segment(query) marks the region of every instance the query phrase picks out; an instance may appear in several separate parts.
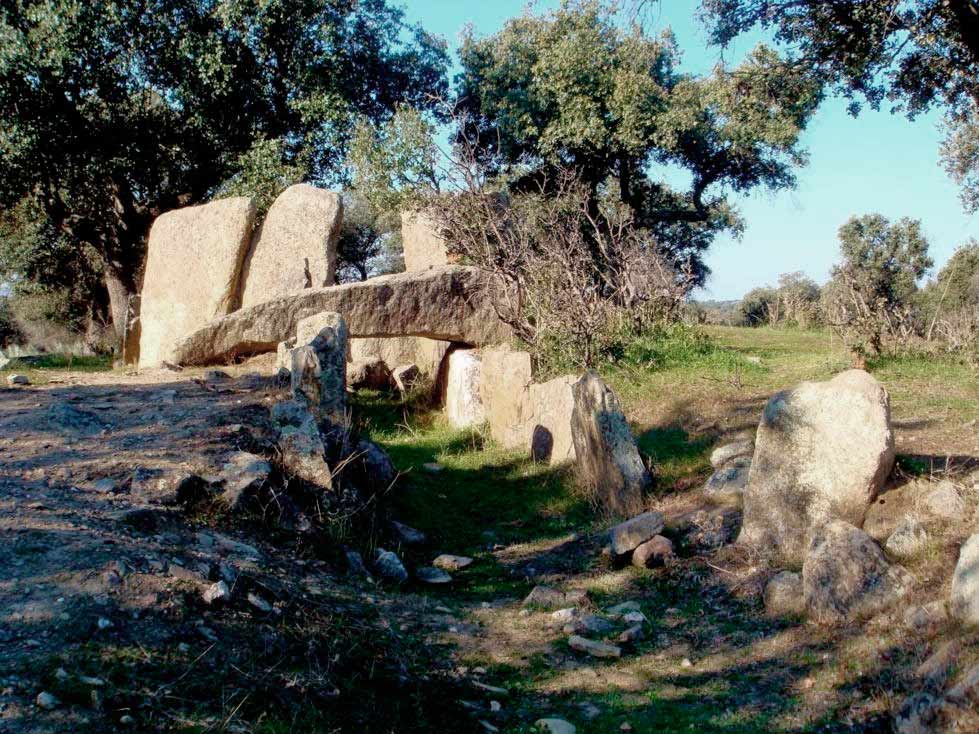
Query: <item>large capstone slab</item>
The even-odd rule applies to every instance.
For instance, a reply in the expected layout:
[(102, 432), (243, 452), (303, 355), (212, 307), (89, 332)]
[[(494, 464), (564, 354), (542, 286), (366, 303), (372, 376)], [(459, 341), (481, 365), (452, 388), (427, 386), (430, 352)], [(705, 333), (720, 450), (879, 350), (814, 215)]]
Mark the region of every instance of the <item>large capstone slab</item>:
[(239, 197), (219, 200), (204, 205), (184, 208), (162, 214), (155, 221), (149, 234), (144, 280), (141, 294), (139, 367), (155, 367), (166, 361), (179, 362), (177, 341), (212, 321), (232, 312), (236, 306), (243, 262), (251, 235), (256, 212), (252, 199)]
[(174, 347), (173, 362), (189, 365), (202, 365), (227, 361), (237, 356), (277, 351), (278, 344), (292, 337), (300, 320), (323, 311), (340, 312), (347, 324), (350, 337), (389, 337), (412, 336), (477, 345), (497, 343), (509, 338), (510, 331), (498, 317), (486, 294), (491, 274), (476, 268), (461, 266), (447, 266), (414, 273), (404, 273), (373, 278), (366, 281), (323, 288), (312, 288), (293, 295), (281, 296), (212, 321), (180, 340)]
[(337, 254), (337, 244), (341, 229), (343, 213), (342, 203), (339, 195), (307, 184), (298, 184), (289, 187), (276, 198), (254, 237), (243, 268), (241, 306), (246, 307), (283, 295), (292, 294), (309, 288), (333, 285)]
[(888, 393), (870, 374), (860, 370), (849, 370), (826, 382), (805, 382), (792, 390), (777, 394), (767, 403), (757, 432), (755, 453), (744, 494), (744, 521), (739, 541), (794, 564), (802, 563), (809, 529), (831, 520), (843, 520), (858, 527), (894, 464), (895, 452)]

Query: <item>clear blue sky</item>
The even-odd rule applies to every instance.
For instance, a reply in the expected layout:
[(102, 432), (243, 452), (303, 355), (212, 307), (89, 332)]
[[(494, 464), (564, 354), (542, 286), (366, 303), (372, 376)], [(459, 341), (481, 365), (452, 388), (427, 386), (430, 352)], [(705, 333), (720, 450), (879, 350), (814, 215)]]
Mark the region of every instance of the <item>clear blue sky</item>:
[[(774, 283), (780, 273), (801, 270), (823, 283), (838, 253), (836, 230), (850, 215), (877, 212), (893, 218), (905, 216), (921, 219), (932, 246), (932, 256), (940, 266), (957, 246), (971, 236), (979, 237), (979, 216), (966, 216), (959, 203), (958, 192), (939, 164), (939, 114), (926, 115), (912, 122), (900, 116), (866, 110), (856, 120), (848, 115), (842, 100), (827, 99), (802, 138), (811, 158), (808, 166), (798, 171), (798, 188), (775, 194), (764, 192), (734, 198), (748, 225), (741, 240), (720, 237), (706, 260), (714, 272), (701, 298), (736, 299), (755, 286)], [(454, 53), (462, 29), (470, 23), (478, 35), (488, 35), (499, 29), (506, 19), (522, 13), (526, 3), (521, 0), (466, 2), (447, 0), (405, 0), (408, 17), (445, 38)], [(653, 26), (672, 27), (683, 53), (683, 70), (699, 73), (709, 71), (720, 58), (720, 50), (707, 45), (705, 35), (695, 17), (698, 0), (661, 0), (651, 11)], [(725, 60), (737, 61), (755, 42), (743, 39), (725, 54)], [(553, 2), (538, 3), (537, 7), (555, 6)]]

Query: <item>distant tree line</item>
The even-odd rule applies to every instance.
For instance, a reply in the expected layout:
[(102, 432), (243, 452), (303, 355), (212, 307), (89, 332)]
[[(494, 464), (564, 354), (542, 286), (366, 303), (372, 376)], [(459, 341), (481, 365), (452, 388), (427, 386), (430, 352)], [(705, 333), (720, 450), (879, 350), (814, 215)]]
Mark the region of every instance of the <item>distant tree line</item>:
[(754, 327), (799, 328), (828, 328), (837, 331), (856, 354), (866, 357), (916, 348), (962, 352), (973, 358), (979, 356), (979, 242), (971, 240), (961, 246), (932, 278), (925, 277), (934, 265), (919, 221), (905, 218), (892, 222), (878, 213), (851, 218), (839, 230), (841, 260), (832, 268), (830, 280), (821, 287), (801, 271), (780, 275), (777, 285), (754, 288), (739, 301), (693, 304), (693, 318), (703, 322)]

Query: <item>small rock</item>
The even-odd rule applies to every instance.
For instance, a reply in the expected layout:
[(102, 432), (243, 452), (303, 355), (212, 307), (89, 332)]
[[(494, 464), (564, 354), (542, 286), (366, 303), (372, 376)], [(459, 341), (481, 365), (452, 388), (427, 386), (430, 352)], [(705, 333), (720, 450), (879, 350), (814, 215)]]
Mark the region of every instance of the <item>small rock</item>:
[(927, 687), (938, 690), (942, 688), (946, 682), (950, 673), (956, 666), (962, 653), (961, 644), (956, 640), (948, 640), (941, 644), (935, 652), (931, 655), (916, 668), (915, 674)]
[(104, 617), (100, 617), (97, 621), (97, 626), (99, 630), (104, 630), (112, 627), (113, 625), (112, 621)]
[(119, 723), (125, 726), (130, 726), (135, 725), (136, 721), (134, 717), (128, 714), (122, 715), (119, 720)]
[(602, 617), (592, 614), (573, 619), (571, 623), (569, 633), (580, 634), (587, 634), (599, 636), (604, 636), (610, 634), (614, 629), (614, 625), (608, 620)]
[(379, 548), (376, 555), (375, 562), (375, 568), (380, 576), (386, 580), (400, 584), (405, 582), (408, 578), (408, 573), (400, 559), (395, 553)]
[(646, 512), (616, 526), (611, 529), (610, 534), (612, 550), (616, 556), (623, 556), (633, 551), (640, 545), (656, 536), (664, 528), (664, 519), (662, 514), (657, 512)]
[(921, 522), (912, 516), (906, 516), (901, 523), (890, 536), (885, 543), (885, 550), (894, 556), (900, 558), (909, 558), (915, 556), (923, 547), (928, 539), (928, 534)]
[(633, 551), (632, 560), (632, 565), (639, 568), (653, 568), (667, 565), (672, 559), (674, 555), (673, 542), (661, 535), (656, 535), (651, 539), (641, 544)]
[(206, 382), (222, 381), (230, 379), (230, 375), (225, 371), (217, 369), (208, 369), (203, 374), (203, 380)]
[(440, 569), (432, 567), (424, 567), (416, 569), (416, 575), (417, 579), (425, 583), (438, 585), (451, 583), (452, 579), (451, 575)]
[(594, 657), (605, 658), (617, 658), (621, 657), (621, 648), (615, 645), (591, 640), (577, 635), (571, 635), (568, 640), (569, 647), (574, 650), (586, 653)]
[(682, 668), (689, 668), (693, 667), (693, 663), (688, 659), (690, 658), (683, 658), (680, 664)]
[(644, 638), (644, 630), (642, 624), (638, 624), (628, 628), (619, 635), (618, 642), (625, 644), (631, 644), (640, 641)]
[(745, 438), (725, 444), (715, 449), (710, 456), (710, 461), (711, 465), (714, 469), (718, 469), (722, 467), (726, 464), (736, 459), (753, 456), (754, 450), (754, 440), (750, 438)]
[(611, 607), (607, 611), (608, 615), (613, 618), (618, 618), (627, 613), (641, 610), (641, 605), (635, 601), (627, 601)]
[(902, 704), (894, 719), (893, 728), (895, 734), (929, 734), (935, 731), (939, 720), (941, 704), (937, 699), (927, 692), (919, 692), (906, 699)]
[(230, 589), (225, 581), (221, 580), (213, 584), (206, 589), (203, 594), (204, 602), (210, 605), (219, 602), (227, 601), (230, 597), (231, 593)]
[(59, 699), (49, 692), (44, 691), (37, 695), (35, 702), (38, 707), (44, 710), (52, 710), (56, 708), (60, 705)]
[(750, 468), (750, 461), (745, 459), (738, 459), (718, 469), (708, 480), (703, 489), (704, 497), (715, 504), (739, 507), (743, 506), (743, 495), (747, 485)]
[(555, 611), (551, 614), (551, 618), (555, 623), (563, 625), (573, 622), (578, 615), (578, 609), (571, 607)]
[(271, 464), (258, 455), (242, 451), (232, 454), (223, 466), (219, 477), (224, 486), (224, 490), (221, 495), (221, 499), (229, 508), (234, 510), (241, 509), (246, 503), (252, 499), (267, 482), (272, 471)]
[(935, 516), (949, 520), (961, 520), (966, 512), (966, 503), (958, 489), (951, 481), (946, 480), (941, 482), (925, 493), (919, 500), (919, 506)]
[(111, 478), (104, 478), (93, 482), (92, 487), (94, 491), (105, 494), (110, 494), (115, 493), (117, 485), (116, 481)]
[(13, 386), (26, 386), (31, 384), (30, 379), (25, 375), (19, 374), (8, 375), (7, 379), (8, 385)]
[(629, 625), (641, 625), (645, 624), (649, 621), (641, 611), (631, 611), (622, 616), (622, 620)]
[(264, 613), (269, 613), (273, 611), (272, 605), (267, 601), (258, 595), (254, 593), (249, 592), (246, 597), (248, 602), (255, 608)]
[(357, 576), (371, 580), (372, 578), (364, 563), (362, 556), (359, 552), (352, 550), (347, 550), (345, 554), (348, 566), (348, 573), (353, 576)]
[(459, 571), (465, 569), (473, 563), (473, 559), (469, 557), (446, 554), (442, 554), (435, 558), (432, 564), (434, 567), (449, 571)]
[(790, 571), (782, 571), (774, 576), (765, 587), (764, 598), (766, 613), (770, 616), (776, 617), (789, 616), (803, 616), (806, 608), (801, 575)]
[(576, 727), (565, 720), (557, 718), (543, 718), (535, 721), (535, 727), (544, 734), (576, 734)]
[(400, 522), (396, 521), (391, 521), (391, 526), (398, 540), (402, 544), (411, 546), (424, 544), (426, 541), (426, 537), (425, 533)]
[(422, 465), (422, 469), (427, 473), (436, 474), (440, 473), (444, 470), (444, 466), (436, 462), (427, 462)]
[(536, 607), (544, 609), (555, 609), (570, 606), (587, 604), (587, 592), (583, 590), (573, 590), (565, 592), (549, 587), (537, 585), (528, 595), (521, 604), (525, 607)]
[(918, 632), (922, 632), (945, 623), (948, 619), (948, 613), (945, 603), (941, 601), (934, 601), (929, 603), (910, 607), (904, 612), (904, 624), (906, 628)]

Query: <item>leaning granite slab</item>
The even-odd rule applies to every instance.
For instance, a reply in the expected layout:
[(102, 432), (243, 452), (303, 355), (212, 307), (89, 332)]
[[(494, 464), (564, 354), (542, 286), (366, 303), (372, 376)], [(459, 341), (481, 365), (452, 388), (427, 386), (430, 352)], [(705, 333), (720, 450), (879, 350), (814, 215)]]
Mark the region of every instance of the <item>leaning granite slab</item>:
[(491, 303), (485, 294), (490, 274), (477, 268), (462, 266), (445, 266), (424, 271), (383, 276), (356, 283), (305, 290), (297, 294), (278, 297), (214, 320), (178, 341), (174, 348), (173, 361), (179, 364), (198, 365), (223, 362), (239, 356), (276, 351), (278, 344), (293, 336), (300, 320), (324, 311), (338, 312), (347, 323), (350, 337), (381, 337), (418, 336), (479, 346), (501, 342), (509, 338), (509, 330), (497, 316)]
[(149, 234), (144, 280), (141, 297), (139, 367), (157, 367), (165, 361), (175, 361), (174, 351), (179, 340), (215, 319), (220, 319), (234, 310), (241, 272), (256, 212), (254, 204), (250, 198), (228, 198), (198, 206), (188, 207), (165, 213), (156, 219)]

